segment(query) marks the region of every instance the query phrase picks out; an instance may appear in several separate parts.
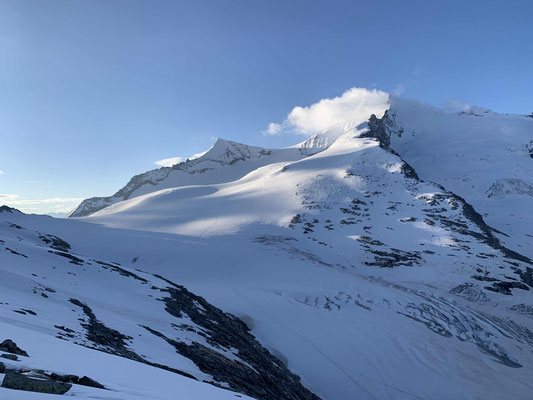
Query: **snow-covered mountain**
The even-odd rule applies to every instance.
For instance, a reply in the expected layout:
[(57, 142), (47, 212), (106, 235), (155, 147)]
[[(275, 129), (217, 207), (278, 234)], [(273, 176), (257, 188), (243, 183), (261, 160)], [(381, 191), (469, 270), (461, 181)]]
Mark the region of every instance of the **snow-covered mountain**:
[(476, 209), (484, 215), (488, 223), (502, 232), (499, 239), (533, 257), (533, 214), (531, 210), (533, 203), (533, 120), (532, 116), (499, 114), (479, 107), (472, 107), (467, 112), (447, 113), (427, 105), (392, 97), (390, 109), (385, 116), (385, 120), (392, 147), (417, 170), (422, 178), (437, 182), (459, 195), (468, 199)]
[(133, 177), (125, 186), (112, 196), (106, 197), (96, 197), (84, 200), (77, 208), (70, 213), (68, 217), (80, 217), (89, 215), (115, 203), (159, 190), (169, 188), (200, 184), (212, 184), (233, 181), (262, 166), (277, 162), (296, 160), (308, 155), (313, 154), (323, 149), (324, 143), (320, 142), (314, 143), (305, 142), (295, 148), (289, 149), (267, 149), (238, 143), (218, 138), (212, 147), (201, 156), (197, 158), (178, 163), (171, 167), (162, 167)]
[[(499, 114), (475, 107), (461, 113), (449, 113), (414, 102), (393, 98), (383, 116), (370, 115), (364, 124), (319, 133), (293, 148), (270, 150), (219, 140), (203, 157), (136, 176), (113, 197), (84, 200), (69, 220), (26, 215), (7, 209), (0, 216), (0, 269), (6, 278), (0, 284), (4, 297), (2, 327), (31, 357), (21, 358), (28, 368), (90, 376), (111, 389), (113, 398), (173, 398), (168, 387), (190, 390), (191, 398), (210, 399), (246, 395), (259, 399), (486, 399), (526, 399), (533, 389), (533, 268), (530, 225), (533, 118)], [(69, 357), (51, 357), (35, 343), (51, 343), (52, 348), (80, 352), (78, 344), (113, 354), (96, 353), (82, 348), (92, 362), (75, 364)], [(116, 363), (128, 363), (140, 377), (146, 374), (161, 383), (156, 390), (142, 378), (128, 383), (123, 375), (108, 370)], [(80, 396), (101, 395), (78, 385), (69, 392)], [(93, 365), (105, 359), (108, 369), (99, 372)]]

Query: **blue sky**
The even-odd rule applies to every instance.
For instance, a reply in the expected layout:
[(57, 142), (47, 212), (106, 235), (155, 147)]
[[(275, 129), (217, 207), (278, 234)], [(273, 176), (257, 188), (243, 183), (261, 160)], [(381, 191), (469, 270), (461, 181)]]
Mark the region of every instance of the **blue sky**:
[(268, 147), (289, 146), (303, 139), (290, 134), (262, 135), (270, 122), (282, 122), (293, 108), (336, 96), (353, 87), (375, 88), (437, 105), (460, 101), (504, 112), (525, 113), (533, 112), (533, 23), (533, 1), (236, 1), (92, 0), (0, 0), (0, 172), (0, 193), (14, 205), (27, 211), (46, 212), (73, 207), (79, 198), (113, 194), (133, 175), (156, 167), (153, 162), (165, 158), (191, 155), (207, 149), (217, 137)]

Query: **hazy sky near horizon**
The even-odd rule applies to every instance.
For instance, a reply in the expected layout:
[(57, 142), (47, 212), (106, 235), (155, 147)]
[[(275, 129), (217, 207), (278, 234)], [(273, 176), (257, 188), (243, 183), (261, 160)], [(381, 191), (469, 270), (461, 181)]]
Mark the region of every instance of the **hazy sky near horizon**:
[(533, 109), (533, 1), (265, 1), (65, 0), (0, 0), (0, 204), (7, 203), (29, 212), (64, 211), (76, 205), (82, 198), (113, 194), (134, 175), (156, 167), (155, 161), (176, 157), (187, 157), (207, 149), (217, 137), (268, 147), (289, 146), (304, 139), (290, 134), (264, 135), (271, 122), (283, 122), (295, 106), (307, 106), (326, 98), (338, 96), (353, 87), (383, 90), (436, 105), (472, 104), (510, 113), (531, 113)]

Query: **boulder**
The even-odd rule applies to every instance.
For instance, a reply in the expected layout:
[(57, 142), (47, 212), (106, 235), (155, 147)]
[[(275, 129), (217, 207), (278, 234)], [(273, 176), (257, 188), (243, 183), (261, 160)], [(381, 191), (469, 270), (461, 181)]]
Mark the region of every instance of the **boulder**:
[(19, 355), (28, 357), (28, 354), (17, 346), (16, 343), (9, 339), (7, 339), (0, 343), (0, 351), (4, 351), (5, 352)]
[(68, 374), (64, 375), (60, 375), (53, 372), (50, 376), (51, 379), (62, 382), (72, 383), (77, 384), (80, 378), (76, 375)]
[(83, 377), (79, 379), (78, 384), (86, 386), (98, 388), (102, 389), (106, 388), (103, 385), (96, 381), (86, 376), (83, 376)]
[(18, 361), (18, 359), (17, 355), (13, 354), (1, 354), (0, 357), (14, 361)]
[(1, 387), (17, 390), (51, 394), (65, 394), (72, 386), (71, 384), (59, 382), (50, 379), (46, 380), (33, 379), (16, 372), (8, 371), (5, 376), (3, 381)]

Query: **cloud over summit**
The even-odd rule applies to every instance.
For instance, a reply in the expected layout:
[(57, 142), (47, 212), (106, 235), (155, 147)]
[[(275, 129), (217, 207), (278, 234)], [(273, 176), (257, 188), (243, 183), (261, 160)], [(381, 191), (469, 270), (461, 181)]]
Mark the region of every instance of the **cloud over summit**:
[(389, 94), (376, 89), (370, 90), (362, 88), (351, 88), (338, 97), (323, 99), (309, 106), (298, 106), (294, 107), (285, 120), (280, 124), (272, 122), (263, 133), (269, 135), (277, 134), (287, 132), (308, 135), (343, 127), (347, 125), (357, 125), (367, 120), (371, 114), (375, 114), (380, 118), (388, 107), (389, 101)]

